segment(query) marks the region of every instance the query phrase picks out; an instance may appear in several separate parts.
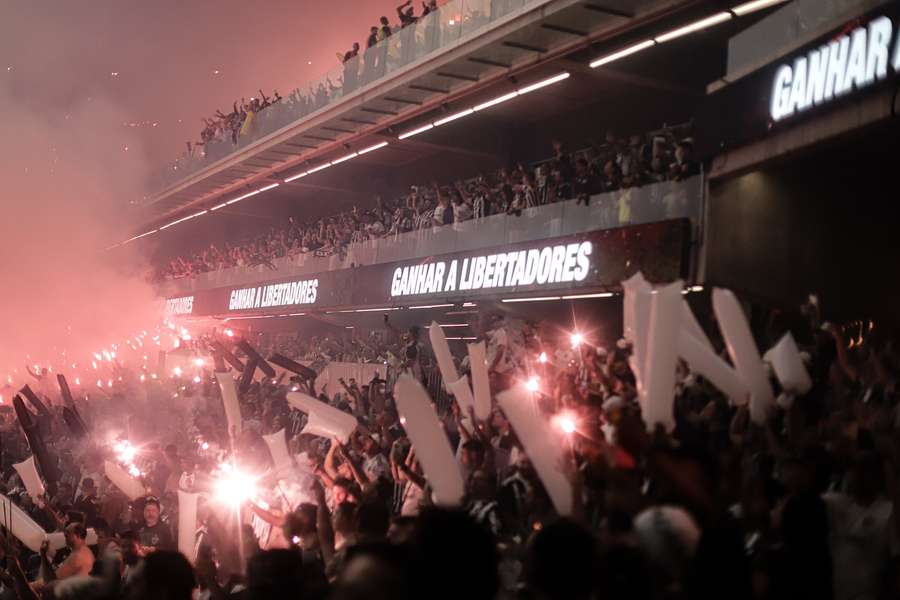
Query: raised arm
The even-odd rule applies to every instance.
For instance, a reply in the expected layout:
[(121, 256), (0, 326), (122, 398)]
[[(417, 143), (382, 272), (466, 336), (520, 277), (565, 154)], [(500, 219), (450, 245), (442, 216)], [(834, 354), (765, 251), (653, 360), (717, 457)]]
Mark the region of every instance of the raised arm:
[(317, 516), (316, 520), (317, 532), (320, 547), (325, 564), (328, 564), (333, 559), (335, 552), (335, 536), (333, 531), (331, 514), (328, 508), (324, 489), (320, 482), (314, 481), (311, 487), (317, 503)]
[(418, 472), (416, 468), (417, 464), (414, 447), (411, 447), (408, 455), (405, 461), (396, 462), (397, 470), (404, 473), (411, 483), (420, 489), (424, 491), (427, 482), (424, 476)]
[(277, 515), (263, 508), (252, 502), (250, 502), (249, 507), (253, 513), (257, 515), (261, 519), (272, 526), (281, 527), (285, 524), (286, 518), (284, 515)]
[(368, 477), (350, 455), (343, 444), (338, 443), (338, 452), (341, 457), (348, 465), (355, 480), (361, 487), (365, 487), (370, 482)]

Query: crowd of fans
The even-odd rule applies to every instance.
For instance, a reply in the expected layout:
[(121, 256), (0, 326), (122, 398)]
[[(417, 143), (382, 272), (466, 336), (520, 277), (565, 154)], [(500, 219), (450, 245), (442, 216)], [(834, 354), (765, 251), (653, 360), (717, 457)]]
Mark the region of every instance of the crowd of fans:
[[(296, 87), (285, 99), (275, 90), (271, 99), (260, 89), (258, 97), (234, 102), (230, 113), (224, 114), (218, 109), (212, 117), (201, 119), (203, 123), (199, 141), (186, 141), (187, 152), (173, 163), (170, 170), (178, 171), (189, 168), (192, 163), (199, 160), (220, 158), (231, 152), (240, 141), (255, 139), (261, 131), (269, 132), (314, 112), (355, 89), (384, 75), (389, 60), (399, 64), (406, 64), (422, 50), (429, 51), (437, 47), (440, 24), (429, 19), (427, 30), (421, 40), (416, 37), (413, 28), (405, 29), (437, 10), (437, 0), (423, 1), (420, 14), (416, 15), (412, 0), (408, 0), (396, 8), (397, 22), (393, 26), (387, 16), (380, 17), (378, 24), (372, 26), (362, 53), (358, 42), (353, 43), (349, 51), (336, 55), (343, 65), (342, 76), (333, 78), (328, 76), (304, 90)], [(402, 38), (394, 57), (386, 44), (380, 43), (393, 35), (398, 35)], [(467, 16), (469, 20), (485, 17), (476, 14)], [(264, 110), (275, 105), (274, 110)]]
[[(239, 395), (245, 429), (231, 444), (218, 390), (211, 377), (139, 379), (122, 367), (121, 382), (78, 403), (91, 434), (78, 440), (65, 425), (54, 398), (46, 397), (53, 417), (39, 419), (49, 451), (61, 474), (57, 487), (35, 502), (10, 466), (29, 455), (18, 423), (7, 412), (2, 427), (4, 493), (49, 531), (65, 529), (68, 551), (30, 553), (15, 542), (15, 531), (2, 536), (1, 597), (22, 599), (52, 593), (61, 598), (191, 598), (198, 588), (201, 598), (386, 598), (696, 599), (893, 598), (900, 592), (896, 511), (900, 413), (896, 390), (900, 361), (897, 339), (872, 323), (823, 324), (814, 305), (799, 311), (773, 311), (756, 317), (758, 341), (766, 348), (791, 330), (803, 352), (814, 387), (801, 397), (783, 393), (764, 424), (751, 423), (746, 407), (736, 407), (682, 362), (678, 367), (673, 432), (647, 431), (640, 414), (627, 340), (603, 348), (587, 333), (579, 338), (552, 324), (521, 321), (495, 313), (472, 315), (473, 334), (485, 340), (492, 393), (533, 379), (534, 407), (550, 421), (565, 411), (575, 426), (556, 433), (566, 449), (562, 469), (575, 491), (571, 517), (559, 518), (516, 433), (499, 407), (483, 421), (451, 404), (439, 414), (466, 482), (466, 499), (457, 509), (432, 506), (430, 487), (398, 414), (390, 380), (400, 370), (422, 378), (433, 366), (416, 327), (402, 334), (391, 328), (354, 341), (290, 339), (276, 347), (300, 359), (361, 358), (389, 366), (369, 381), (341, 381), (341, 390), (313, 390), (309, 381), (262, 378)], [(225, 457), (256, 477), (261, 496), (224, 508), (213, 499), (201, 499), (194, 565), (175, 551), (179, 488), (205, 492), (210, 475)], [(347, 443), (302, 433), (305, 416), (286, 402), (285, 393), (299, 388), (354, 416), (359, 424)], [(130, 441), (149, 496), (130, 503), (102, 474), (115, 439)], [(263, 435), (285, 430), (295, 467), (276, 482), (264, 474), (273, 466)], [(701, 317), (715, 346), (723, 347), (712, 323)], [(84, 527), (94, 528), (100, 540), (89, 548)], [(459, 355), (459, 372), (467, 373), (467, 361)]]
[(172, 259), (157, 275), (157, 279), (174, 279), (234, 267), (272, 264), (275, 259), (307, 253), (323, 256), (343, 253), (349, 244), (453, 224), (498, 214), (521, 215), (524, 209), (574, 199), (588, 204), (592, 195), (665, 181), (680, 181), (699, 173), (699, 165), (693, 158), (689, 128), (682, 126), (622, 139), (610, 132), (602, 144), (576, 152), (567, 152), (559, 142), (553, 141), (553, 154), (550, 159), (533, 166), (520, 165), (446, 185), (412, 185), (407, 193), (394, 198), (376, 197), (375, 207), (350, 211), (308, 222), (291, 217), (286, 227), (272, 229), (266, 234), (242, 244), (213, 245), (193, 255)]

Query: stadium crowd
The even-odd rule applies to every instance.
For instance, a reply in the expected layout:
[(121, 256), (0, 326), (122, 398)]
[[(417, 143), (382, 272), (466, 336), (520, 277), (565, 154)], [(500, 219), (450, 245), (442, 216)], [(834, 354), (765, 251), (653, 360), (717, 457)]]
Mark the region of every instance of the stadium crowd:
[(664, 181), (680, 181), (699, 173), (699, 165), (693, 158), (689, 127), (681, 126), (621, 139), (610, 131), (602, 144), (576, 152), (567, 152), (559, 141), (554, 141), (552, 158), (533, 166), (520, 165), (446, 185), (412, 185), (407, 193), (393, 198), (376, 197), (375, 207), (350, 211), (308, 222), (292, 217), (287, 225), (242, 244), (213, 245), (191, 256), (173, 258), (156, 275), (156, 279), (174, 279), (227, 268), (271, 264), (274, 259), (308, 253), (324, 256), (343, 253), (348, 245), (500, 214), (520, 216), (524, 209), (569, 200), (588, 203), (592, 195)]
[[(408, 0), (396, 8), (397, 22), (393, 26), (387, 16), (380, 17), (378, 24), (371, 27), (362, 55), (359, 42), (353, 43), (350, 50), (336, 55), (343, 65), (342, 75), (334, 81), (328, 76), (304, 90), (296, 88), (284, 99), (276, 89), (270, 99), (260, 88), (258, 97), (233, 102), (232, 111), (226, 114), (217, 109), (212, 117), (200, 119), (203, 124), (198, 141), (186, 141), (187, 151), (170, 166), (170, 172), (188, 169), (191, 163), (209, 158), (219, 158), (230, 152), (242, 141), (255, 139), (261, 130), (268, 132), (312, 113), (361, 85), (372, 81), (384, 75), (389, 58), (405, 63), (411, 60), (417, 47), (428, 52), (437, 47), (437, 36), (440, 25), (432, 19), (422, 40), (417, 40), (412, 28), (404, 29), (438, 10), (438, 0), (428, 0), (422, 3), (420, 14), (416, 15), (412, 0)], [(398, 57), (389, 57), (389, 47), (380, 43), (395, 34), (402, 36)], [(272, 110), (265, 110), (272, 106), (277, 106)], [(469, 19), (478, 18), (470, 14)]]
[[(354, 340), (295, 338), (273, 348), (301, 360), (363, 359), (387, 368), (367, 381), (341, 381), (339, 389), (314, 389), (313, 379), (264, 378), (246, 385), (239, 396), (244, 430), (230, 442), (221, 398), (211, 374), (150, 378), (116, 366), (117, 384), (78, 396), (87, 434), (60, 417), (60, 401), (47, 394), (48, 414), (34, 416), (60, 477), (44, 497), (32, 498), (11, 466), (30, 454), (20, 427), (7, 409), (2, 427), (3, 493), (48, 531), (65, 530), (67, 548), (53, 556), (44, 548), (32, 553), (15, 541), (16, 530), (2, 536), (1, 598), (123, 598), (189, 600), (199, 590), (199, 598), (296, 599), (510, 598), (559, 599), (834, 598), (838, 600), (894, 598), (900, 590), (896, 509), (900, 414), (896, 391), (900, 360), (896, 338), (874, 323), (824, 324), (814, 303), (800, 309), (754, 313), (760, 346), (768, 347), (790, 330), (801, 348), (814, 387), (802, 396), (783, 392), (764, 423), (751, 423), (746, 406), (737, 407), (683, 363), (679, 363), (674, 405), (675, 429), (648, 432), (641, 418), (629, 342), (620, 340), (604, 348), (590, 336), (488, 312), (472, 316), (473, 334), (486, 341), (491, 393), (529, 381), (537, 411), (551, 421), (568, 414), (556, 433), (565, 450), (561, 468), (574, 492), (572, 516), (560, 518), (505, 412), (496, 407), (484, 421), (450, 403), (439, 414), (466, 483), (466, 499), (457, 509), (433, 506), (430, 485), (407, 436), (393, 396), (392, 378), (401, 371), (422, 377), (435, 367), (417, 328), (401, 333), (391, 327)], [(212, 493), (200, 503), (194, 565), (176, 551), (179, 489), (209, 491), (211, 474), (225, 461), (255, 475), (259, 497), (224, 503)], [(357, 426), (347, 443), (303, 432), (305, 414), (290, 407), (285, 393), (297, 388), (355, 416)], [(122, 444), (132, 444), (131, 458), (149, 494), (130, 503), (103, 474), (103, 461), (121, 459)], [(284, 430), (295, 466), (277, 481), (268, 476), (273, 460), (263, 436)], [(699, 317), (716, 348), (724, 347), (710, 318)], [(98, 542), (89, 548), (85, 526), (96, 531)], [(190, 343), (199, 349), (210, 340), (199, 336)]]

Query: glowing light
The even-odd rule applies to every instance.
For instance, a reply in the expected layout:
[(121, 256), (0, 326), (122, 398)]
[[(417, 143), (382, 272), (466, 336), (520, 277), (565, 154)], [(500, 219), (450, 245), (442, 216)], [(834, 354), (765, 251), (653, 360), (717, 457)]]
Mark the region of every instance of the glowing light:
[(76, 385), (80, 385), (80, 378), (76, 377), (75, 380), (74, 379)]
[(259, 193), (259, 190), (255, 190), (228, 201), (224, 204), (227, 206), (253, 196)]
[(129, 467), (128, 472), (134, 477), (141, 477), (141, 472), (136, 466), (132, 465), (130, 466)]
[(332, 167), (333, 166), (352, 159), (358, 156), (357, 151), (337, 159), (331, 162)]
[(232, 329), (226, 329), (224, 332), (226, 336), (230, 338), (235, 336), (233, 335), (235, 335)]
[(203, 442), (201, 445), (201, 449), (203, 450), (207, 450), (209, 449), (209, 445), (208, 442)]
[(141, 374), (139, 378), (141, 382), (144, 382), (146, 378), (144, 374)]
[(116, 443), (113, 448), (119, 461), (126, 464), (131, 464), (137, 454), (137, 450), (127, 440)]
[(399, 135), (398, 138), (400, 141), (427, 131), (433, 128), (435, 126), (431, 123), (423, 126), (406, 132)]
[(575, 416), (569, 412), (562, 412), (553, 417), (552, 421), (556, 427), (558, 427), (565, 435), (570, 435), (576, 431), (577, 423)]
[(539, 381), (537, 377), (530, 377), (526, 383), (526, 388), (531, 392), (537, 392), (540, 388)]
[(441, 119), (437, 120), (432, 124), (436, 127), (449, 123), (474, 113), (474, 109), (470, 108), (454, 114), (453, 114)]
[(557, 75), (535, 83), (527, 86), (518, 90), (519, 95), (525, 94), (548, 86), (567, 79), (570, 75), (568, 72), (564, 72)]
[(291, 541), (292, 541), (293, 544), (298, 545), (300, 544), (301, 540), (302, 539), (298, 536), (293, 536)]
[(229, 463), (224, 463), (219, 467), (220, 475), (214, 485), (214, 495), (219, 501), (237, 508), (245, 501), (253, 498), (256, 494), (255, 478), (248, 475), (233, 467)]
[(157, 375), (158, 374), (155, 373), (151, 374), (151, 379), (157, 379)]
[(193, 379), (194, 383), (199, 383), (202, 381), (200, 376), (195, 376)]
[(283, 181), (286, 183), (289, 183), (296, 180), (304, 177), (308, 175), (310, 173), (303, 171), (305, 172), (302, 172), (287, 178)]
[(605, 292), (603, 293), (587, 294), (569, 295), (561, 297), (564, 300), (581, 299), (598, 298), (607, 298), (614, 297), (615, 294), (611, 292)]
[(107, 387), (110, 388), (112, 387), (113, 383), (113, 382), (110, 378), (107, 383)]
[(541, 352), (539, 356), (538, 357), (538, 362), (542, 364), (546, 364), (548, 362), (548, 358), (546, 352)]
[(306, 174), (312, 174), (323, 170), (332, 166), (330, 162), (329, 163), (325, 163), (323, 164), (308, 170)]
[(538, 302), (559, 300), (562, 298), (559, 296), (550, 296), (546, 297), (519, 298), (509, 298), (501, 299), (501, 302), (506, 303)]
[(732, 14), (728, 12), (721, 12), (661, 35), (655, 38), (657, 43), (663, 43), (707, 28), (719, 24), (732, 18)]
[(741, 16), (772, 6), (785, 2), (787, 0), (754, 0), (735, 7), (731, 10), (738, 16)]
[(368, 153), (382, 148), (388, 145), (388, 142), (385, 141), (378, 144), (373, 145), (358, 151), (358, 155), (363, 155)]
[(515, 91), (498, 97), (481, 104), (474, 106), (473, 109), (476, 112), (489, 108), (512, 99), (519, 95), (519, 91)]
[(571, 335), (570, 339), (572, 347), (575, 348), (579, 347), (583, 343), (584, 339), (582, 334), (576, 332)]
[(176, 366), (173, 370), (173, 374), (174, 376), (179, 377), (182, 375), (182, 370), (180, 367)]
[(194, 360), (194, 365), (198, 367), (202, 367), (206, 364), (203, 358), (197, 358), (195, 359)]
[(652, 40), (646, 40), (598, 59), (590, 63), (590, 68), (596, 68), (610, 63), (641, 51), (654, 45), (656, 42)]

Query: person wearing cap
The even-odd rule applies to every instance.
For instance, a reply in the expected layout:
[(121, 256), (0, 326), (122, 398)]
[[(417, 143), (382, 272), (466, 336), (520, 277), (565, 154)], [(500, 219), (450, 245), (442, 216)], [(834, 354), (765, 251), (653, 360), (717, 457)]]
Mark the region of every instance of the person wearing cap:
[(148, 496), (145, 501), (143, 513), (145, 524), (139, 531), (138, 538), (140, 554), (145, 556), (158, 550), (174, 550), (174, 542), (172, 534), (167, 525), (160, 521), (161, 506), (158, 498), (154, 496)]

